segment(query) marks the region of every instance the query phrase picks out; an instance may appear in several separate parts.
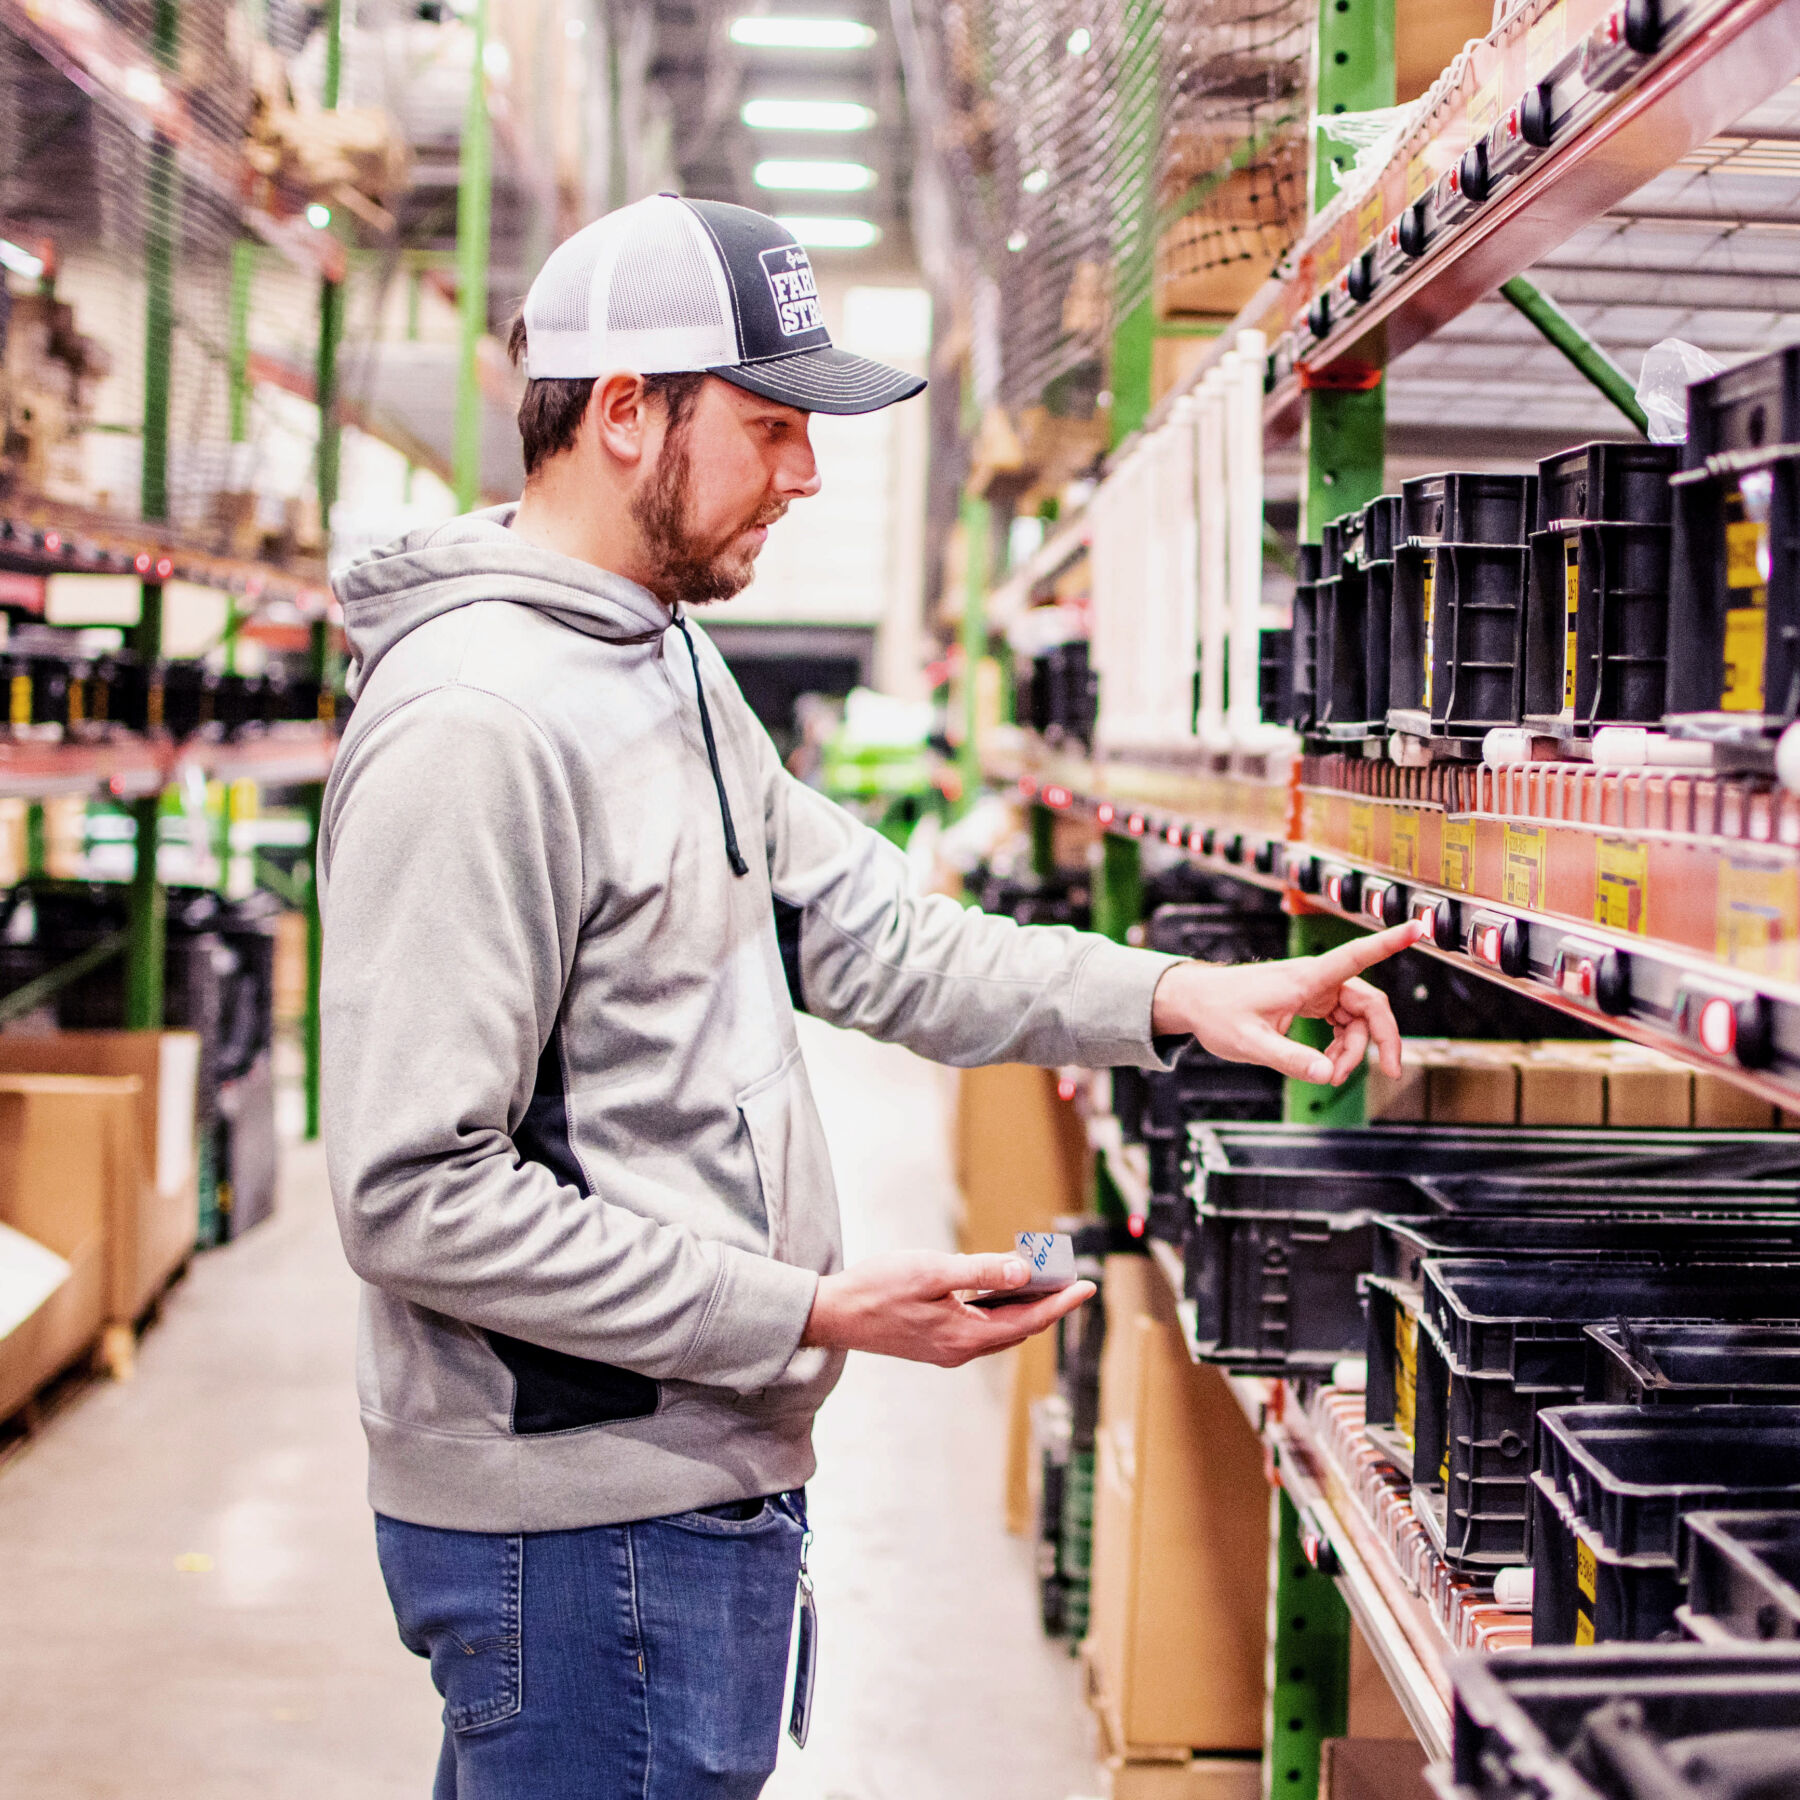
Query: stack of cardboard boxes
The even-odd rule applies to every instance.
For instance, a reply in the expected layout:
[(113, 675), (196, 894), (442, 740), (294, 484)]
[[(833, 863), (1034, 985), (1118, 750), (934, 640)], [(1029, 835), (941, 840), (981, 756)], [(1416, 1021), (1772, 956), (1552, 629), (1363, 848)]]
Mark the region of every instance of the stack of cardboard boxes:
[(8, 1419), (81, 1357), (94, 1353), (121, 1379), (132, 1370), (136, 1328), (193, 1251), (197, 1216), (195, 1108), (199, 1045), (192, 1033), (99, 1032), (0, 1035), (0, 1418)]

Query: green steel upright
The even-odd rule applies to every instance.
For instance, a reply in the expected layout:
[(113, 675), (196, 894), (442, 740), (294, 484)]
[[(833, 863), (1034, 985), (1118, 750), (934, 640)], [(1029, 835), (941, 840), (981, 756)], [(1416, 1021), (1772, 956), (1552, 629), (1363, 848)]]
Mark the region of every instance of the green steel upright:
[(1162, 0), (1126, 0), (1115, 98), (1122, 120), (1120, 145), (1127, 162), (1117, 204), (1117, 236), (1122, 250), (1117, 278), (1123, 297), (1133, 302), (1119, 312), (1110, 349), (1111, 439), (1115, 446), (1143, 424), (1152, 407), (1155, 327), (1154, 275), (1156, 240), (1156, 151), (1160, 105)]
[[(316, 475), (321, 534), (329, 555), (331, 520), (339, 490), (341, 459), (338, 358), (344, 328), (346, 295), (344, 282), (327, 278), (321, 282), (315, 379), (318, 426)], [(319, 827), (323, 806), (323, 787), (312, 783), (301, 795), (310, 826), (305, 902), (307, 974), (302, 1029), (304, 1068), (305, 1138), (316, 1139), (320, 1130), (321, 1057), (320, 980), (322, 967), (323, 933), (315, 874)], [(336, 110), (342, 93), (342, 0), (326, 0), (323, 21), (326, 51), (321, 103), (326, 110)], [(328, 623), (318, 619), (312, 627), (312, 673), (319, 683), (319, 717), (323, 722), (332, 719), (332, 664)]]
[[(140, 510), (145, 521), (165, 521), (169, 511), (168, 475), (176, 248), (179, 240), (180, 180), (174, 143), (159, 134), (149, 146), (144, 252), (146, 299)], [(163, 1022), (166, 897), (158, 875), (160, 794), (140, 797), (131, 807), (135, 831), (133, 874), (129, 890), (125, 1006), (126, 1026), (135, 1029), (159, 1029)], [(143, 666), (149, 670), (161, 656), (162, 585), (149, 579), (142, 584), (140, 614), (132, 645)], [(152, 18), (152, 53), (163, 70), (174, 70), (179, 57), (180, 21), (177, 0), (156, 0)]]
[[(1302, 1552), (1297, 1511), (1285, 1490), (1279, 1496), (1272, 1559), (1272, 1626), (1262, 1789), (1267, 1800), (1316, 1800), (1320, 1790), (1320, 1745), (1325, 1738), (1344, 1734), (1347, 1725), (1350, 1618), (1333, 1579), (1310, 1565)], [(1383, 491), (1385, 454), (1384, 380), (1375, 376), (1370, 385), (1309, 392), (1306, 425), (1307, 475), (1301, 531), (1303, 540), (1317, 542), (1324, 523), (1361, 506)], [(1317, 111), (1319, 118), (1394, 105), (1396, 95), (1394, 0), (1320, 0)], [(1364, 1078), (1360, 1071), (1338, 1089), (1289, 1080), (1283, 1114), (1290, 1121), (1343, 1126), (1366, 1121)], [(1316, 915), (1294, 919), (1289, 945), (1294, 954), (1317, 954), (1357, 934), (1348, 925)], [(1329, 200), (1337, 187), (1329, 159), (1315, 137), (1312, 194), (1315, 211)], [(1331, 1036), (1323, 1022), (1306, 1021), (1296, 1028), (1294, 1037), (1322, 1046)]]
[(1265, 1691), (1265, 1750), (1262, 1792), (1266, 1800), (1312, 1799), (1319, 1793), (1322, 1741), (1345, 1735), (1348, 1719), (1348, 1680), (1351, 1619), (1332, 1577), (1309, 1564), (1302, 1546), (1299, 1513), (1285, 1490), (1277, 1490), (1274, 1540), (1271, 1550), (1274, 1599)]
[(487, 323), (491, 182), (490, 122), (485, 83), (485, 60), (488, 24), (488, 0), (477, 0), (470, 18), (474, 36), (474, 58), (461, 150), (457, 220), (457, 260), (460, 326), (460, 349), (453, 446), (453, 485), (458, 505), (465, 511), (476, 508), (481, 496), (482, 397), (479, 384), (478, 351)]

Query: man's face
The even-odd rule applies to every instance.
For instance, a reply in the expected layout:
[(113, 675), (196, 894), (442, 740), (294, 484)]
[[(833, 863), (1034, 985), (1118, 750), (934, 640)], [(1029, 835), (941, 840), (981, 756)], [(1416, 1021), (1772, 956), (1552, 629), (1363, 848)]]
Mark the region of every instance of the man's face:
[(769, 527), (794, 500), (815, 494), (821, 485), (808, 435), (810, 414), (760, 398), (717, 378), (707, 379), (679, 428), (663, 434), (657, 459), (632, 502), (632, 513), (644, 534), (656, 568), (655, 592), (668, 604), (697, 605), (732, 597), (749, 584)]

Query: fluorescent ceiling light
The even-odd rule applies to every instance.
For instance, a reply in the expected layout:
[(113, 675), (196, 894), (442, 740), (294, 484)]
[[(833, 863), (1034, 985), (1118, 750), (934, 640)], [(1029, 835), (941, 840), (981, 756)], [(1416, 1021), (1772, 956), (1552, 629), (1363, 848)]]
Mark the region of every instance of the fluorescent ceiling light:
[(744, 46), (796, 49), (852, 50), (870, 47), (876, 40), (876, 31), (861, 22), (849, 19), (751, 16), (736, 19), (730, 27), (731, 41)]
[(36, 281), (42, 278), (45, 268), (43, 261), (22, 247), (8, 240), (0, 239), (0, 267), (30, 281)]
[(875, 225), (865, 219), (844, 217), (782, 216), (776, 222), (789, 231), (801, 245), (814, 248), (855, 249), (869, 247), (879, 240), (881, 233)]
[(752, 174), (757, 187), (775, 190), (851, 193), (865, 191), (876, 184), (876, 172), (865, 164), (849, 161), (808, 161), (771, 159), (757, 163)]
[(874, 110), (857, 102), (753, 99), (743, 107), (742, 122), (751, 128), (778, 130), (854, 131), (866, 129), (875, 123)]

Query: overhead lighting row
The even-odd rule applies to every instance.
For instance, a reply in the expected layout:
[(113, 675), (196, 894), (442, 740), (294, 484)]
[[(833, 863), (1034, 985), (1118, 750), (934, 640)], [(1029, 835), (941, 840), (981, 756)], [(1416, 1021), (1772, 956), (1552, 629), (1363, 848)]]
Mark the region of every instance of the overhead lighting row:
[[(860, 21), (842, 18), (747, 16), (734, 20), (729, 33), (732, 42), (746, 47), (791, 50), (850, 51), (868, 49), (876, 40), (876, 31)], [(764, 97), (748, 100), (741, 111), (742, 123), (753, 130), (836, 133), (864, 132), (876, 124), (875, 110), (859, 102), (843, 100), (798, 100)], [(756, 163), (752, 177), (759, 188), (774, 191), (848, 194), (866, 192), (876, 184), (876, 170), (855, 160), (767, 158)], [(784, 216), (778, 220), (804, 247), (824, 249), (862, 249), (877, 243), (882, 233), (871, 221), (854, 217)]]

